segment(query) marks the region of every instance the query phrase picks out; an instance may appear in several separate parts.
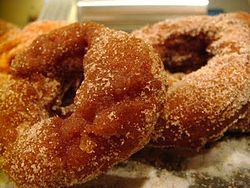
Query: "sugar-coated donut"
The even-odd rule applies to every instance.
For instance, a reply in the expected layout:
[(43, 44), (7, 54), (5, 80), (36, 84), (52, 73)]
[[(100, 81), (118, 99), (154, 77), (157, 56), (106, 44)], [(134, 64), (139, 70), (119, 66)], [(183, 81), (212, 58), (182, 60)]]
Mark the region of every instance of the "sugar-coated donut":
[(155, 132), (154, 131), (152, 142), (158, 146), (198, 148), (209, 142), (220, 138), (227, 129), (231, 128), (249, 131), (249, 122), (250, 80), (250, 16), (246, 13), (241, 12), (239, 13), (232, 13), (215, 16), (194, 16), (163, 21), (143, 28), (133, 32), (133, 35), (146, 41), (153, 46), (155, 50), (159, 53), (164, 63), (169, 88), (166, 95), (166, 100), (162, 114)]
[[(72, 75), (77, 74), (77, 69), (81, 69), (83, 80), (76, 92), (73, 103), (69, 112), (63, 116), (59, 115), (52, 115), (31, 125), (22, 125), (18, 132), (16, 140), (8, 146), (4, 154), (4, 170), (17, 185), (23, 187), (63, 187), (85, 182), (95, 177), (118, 162), (126, 159), (132, 154), (142, 148), (149, 140), (159, 115), (161, 99), (163, 99), (163, 90), (161, 60), (149, 45), (123, 32), (114, 31), (97, 24), (91, 23), (84, 24), (76, 23), (40, 36), (34, 40), (30, 46), (14, 59), (13, 66), (14, 75), (33, 82), (33, 76), (38, 74), (49, 80), (58, 81), (63, 89), (65, 83)], [(82, 57), (83, 61), (66, 61), (73, 57)], [(16, 106), (30, 102), (21, 99)], [(13, 90), (17, 96), (19, 90)], [(13, 88), (18, 87), (15, 83)]]
[(21, 124), (31, 125), (38, 121), (48, 117), (48, 112), (46, 108), (52, 100), (54, 100), (60, 92), (59, 83), (55, 80), (48, 79), (40, 75), (38, 76), (34, 76), (32, 80), (15, 77), (10, 72), (10, 63), (12, 59), (34, 40), (37, 36), (63, 26), (65, 22), (45, 21), (34, 22), (29, 24), (21, 30), (9, 23), (0, 20), (0, 42), (0, 112), (0, 156), (4, 152), (8, 143), (14, 141), (16, 136), (16, 127)]

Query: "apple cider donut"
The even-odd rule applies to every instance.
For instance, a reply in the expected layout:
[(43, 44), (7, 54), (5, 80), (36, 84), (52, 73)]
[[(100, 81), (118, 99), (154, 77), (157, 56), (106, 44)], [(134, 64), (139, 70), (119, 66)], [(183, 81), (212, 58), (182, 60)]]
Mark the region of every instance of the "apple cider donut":
[(74, 68), (74, 64), (66, 68), (61, 63), (62, 59), (81, 55), (83, 60), (79, 63), (83, 68), (83, 80), (76, 92), (71, 112), (63, 117), (57, 115), (46, 118), (19, 132), (16, 141), (8, 147), (4, 155), (4, 170), (17, 185), (23, 187), (63, 187), (85, 182), (95, 177), (120, 161), (124, 160), (144, 146), (149, 140), (157, 120), (160, 109), (160, 102), (163, 97), (162, 71), (161, 60), (151, 47), (142, 41), (122, 32), (111, 30), (101, 25), (90, 23), (84, 24), (76, 23), (53, 31), (48, 34), (39, 36), (31, 45), (15, 58), (13, 65), (16, 74), (26, 77), (34, 73), (40, 73), (49, 79), (54, 78), (62, 84), (60, 76), (68, 75), (68, 71)]
[(209, 142), (220, 138), (227, 129), (234, 126), (246, 131), (250, 126), (246, 124), (243, 129), (242, 125), (237, 126), (237, 121), (242, 122), (249, 122), (250, 79), (250, 16), (246, 13), (230, 13), (212, 17), (208, 16), (194, 16), (163, 21), (143, 28), (133, 32), (133, 35), (144, 40), (153, 46), (160, 55), (165, 67), (166, 80), (169, 84), (169, 88), (166, 95), (166, 100), (162, 114), (152, 138), (152, 142), (158, 146), (194, 148), (198, 148)]

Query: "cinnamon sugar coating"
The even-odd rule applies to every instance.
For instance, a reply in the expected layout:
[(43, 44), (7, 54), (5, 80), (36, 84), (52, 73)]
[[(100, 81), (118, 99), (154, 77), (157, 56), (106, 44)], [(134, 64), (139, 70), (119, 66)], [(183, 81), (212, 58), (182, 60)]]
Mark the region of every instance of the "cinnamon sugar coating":
[(166, 74), (165, 78), (170, 86), (166, 96), (166, 100), (162, 114), (152, 138), (152, 143), (159, 146), (176, 147), (188, 147), (199, 148), (207, 143), (215, 140), (219, 138), (230, 128), (237, 129), (243, 131), (249, 131), (249, 122), (250, 80), (250, 16), (246, 13), (241, 12), (237, 13), (222, 14), (214, 17), (206, 16), (194, 16), (163, 21), (133, 32), (133, 35), (144, 40), (153, 46), (155, 50), (159, 53), (164, 63)]
[(2, 82), (0, 81), (0, 141), (0, 156), (5, 151), (8, 144), (12, 142), (16, 139), (17, 132), (16, 128), (18, 127), (22, 129), (26, 127), (29, 127), (35, 123), (49, 117), (48, 108), (50, 104), (56, 97), (59, 93), (60, 89), (59, 84), (57, 81), (46, 78), (40, 75), (34, 75), (28, 78), (23, 78), (12, 76), (14, 75), (1, 74), (0, 79), (2, 79)]
[[(148, 142), (159, 115), (159, 108), (163, 98), (163, 86), (161, 59), (154, 53), (152, 48), (141, 40), (134, 38), (123, 32), (114, 31), (97, 24), (91, 23), (84, 24), (76, 23), (54, 31), (46, 35), (41, 35), (21, 54), (16, 57), (13, 66), (16, 75), (26, 77), (30, 74), (41, 73), (48, 79), (57, 79), (63, 88), (63, 77), (67, 78), (82, 66), (83, 80), (76, 92), (70, 113), (63, 117), (57, 115), (46, 118), (25, 129), (19, 131), (16, 141), (8, 147), (4, 155), (5, 160), (4, 169), (11, 179), (20, 187), (63, 187), (85, 182), (95, 177), (120, 161), (124, 160), (140, 149)], [(80, 65), (76, 65), (75, 61), (61, 61), (81, 54), (82, 62), (77, 61)], [(69, 63), (67, 67), (64, 62)]]

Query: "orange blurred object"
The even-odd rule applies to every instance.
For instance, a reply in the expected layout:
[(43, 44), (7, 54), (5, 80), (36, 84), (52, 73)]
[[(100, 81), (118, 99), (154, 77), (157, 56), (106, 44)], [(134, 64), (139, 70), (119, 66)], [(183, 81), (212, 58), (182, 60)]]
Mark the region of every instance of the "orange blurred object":
[(9, 72), (10, 68), (10, 64), (17, 54), (21, 52), (24, 48), (31, 44), (34, 39), (40, 35), (43, 34), (47, 33), (53, 30), (63, 26), (67, 24), (66, 23), (61, 21), (41, 21), (33, 22), (24, 27), (22, 30), (19, 29), (15, 26), (4, 21), (0, 21), (0, 72)]

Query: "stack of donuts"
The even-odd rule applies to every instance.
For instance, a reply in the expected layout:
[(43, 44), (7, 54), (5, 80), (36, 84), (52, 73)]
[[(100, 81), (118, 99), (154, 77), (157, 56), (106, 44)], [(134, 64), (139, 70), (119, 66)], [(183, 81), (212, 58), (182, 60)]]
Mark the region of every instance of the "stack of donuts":
[(16, 185), (22, 187), (65, 187), (86, 182), (106, 171), (114, 165), (128, 158), (148, 144), (158, 147), (200, 149), (208, 143), (220, 139), (226, 131), (250, 132), (250, 16), (246, 13), (230, 13), (213, 17), (205, 16), (195, 16), (163, 21), (150, 26), (146, 26), (129, 34), (122, 31), (116, 31), (96, 23), (70, 23), (45, 21), (32, 23), (21, 30), (4, 22), (0, 23), (0, 66), (0, 88), (0, 154), (4, 159), (3, 170)]

